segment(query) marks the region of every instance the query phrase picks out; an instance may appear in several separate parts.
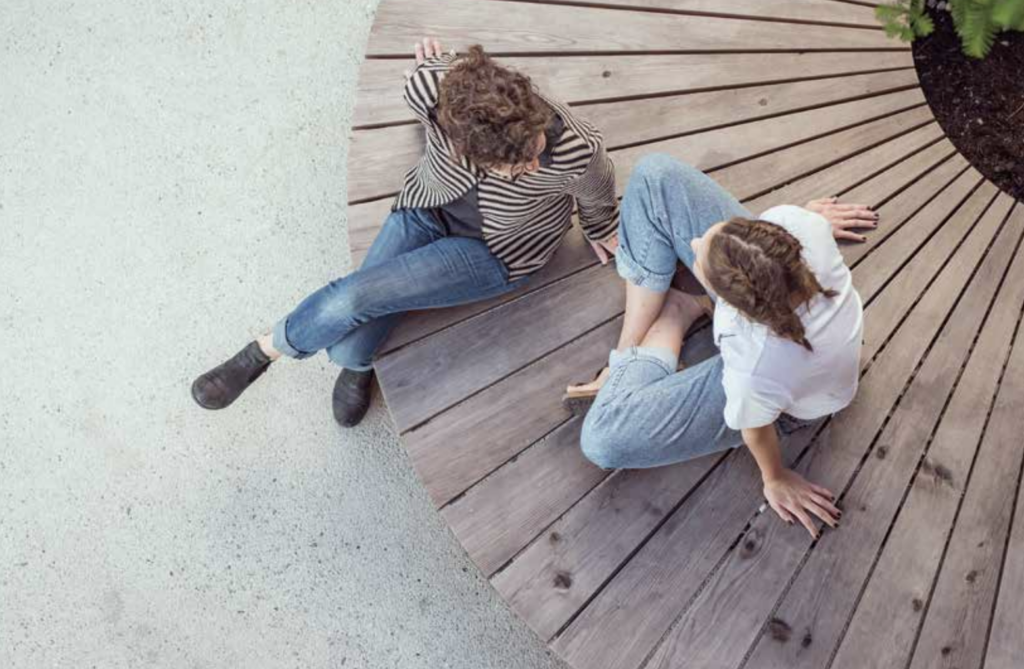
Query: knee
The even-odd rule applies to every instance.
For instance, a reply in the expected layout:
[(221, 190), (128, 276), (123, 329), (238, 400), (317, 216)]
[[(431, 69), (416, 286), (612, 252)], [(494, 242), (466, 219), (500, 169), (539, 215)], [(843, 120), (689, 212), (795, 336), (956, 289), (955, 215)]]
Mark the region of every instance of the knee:
[(580, 444), (582, 453), (591, 463), (605, 470), (618, 469), (625, 466), (619, 441), (611, 431), (601, 426), (600, 421), (595, 419), (596, 414), (593, 407), (588, 414), (581, 432)]
[(648, 183), (661, 183), (668, 179), (677, 184), (680, 179), (687, 180), (698, 174), (703, 174), (700, 170), (666, 153), (652, 153), (646, 155), (637, 162), (633, 171), (634, 176)]
[(342, 279), (329, 284), (323, 290), (324, 294), (312, 302), (308, 315), (308, 320), (322, 327), (329, 327), (348, 322), (356, 323), (362, 321), (361, 315), (369, 308), (371, 297), (365, 289), (356, 282), (350, 282)]

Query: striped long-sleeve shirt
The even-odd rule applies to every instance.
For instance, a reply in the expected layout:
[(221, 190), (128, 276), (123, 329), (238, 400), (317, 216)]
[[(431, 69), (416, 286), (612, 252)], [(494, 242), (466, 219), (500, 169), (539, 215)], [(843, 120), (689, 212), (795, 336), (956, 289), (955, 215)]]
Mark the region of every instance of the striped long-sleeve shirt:
[(392, 205), (392, 211), (404, 208), (435, 208), (454, 201), (476, 186), (483, 223), (482, 235), (491, 252), (507, 266), (511, 280), (528, 275), (544, 266), (553, 255), (571, 224), (574, 203), (578, 206), (579, 221), (585, 237), (591, 241), (605, 241), (616, 233), (618, 225), (618, 205), (615, 193), (614, 166), (603, 147), (603, 137), (593, 126), (572, 114), (566, 105), (540, 92), (540, 96), (563, 120), (564, 130), (551, 152), (551, 164), (512, 180), (487, 171), (465, 158), (456, 159), (454, 148), (431, 113), (438, 101), (438, 85), (457, 56), (447, 54), (428, 59), (416, 68), (405, 85), (404, 99), (425, 128), (426, 148), (418, 163), (406, 173), (404, 185)]

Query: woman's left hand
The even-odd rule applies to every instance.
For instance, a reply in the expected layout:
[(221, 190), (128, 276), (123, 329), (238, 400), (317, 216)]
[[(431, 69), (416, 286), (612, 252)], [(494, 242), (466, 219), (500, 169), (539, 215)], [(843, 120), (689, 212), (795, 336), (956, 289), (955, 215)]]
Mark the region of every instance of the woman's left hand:
[(805, 205), (805, 209), (821, 215), (832, 225), (834, 239), (844, 239), (859, 242), (866, 242), (868, 237), (852, 231), (856, 229), (869, 228), (874, 229), (878, 226), (879, 215), (866, 205), (856, 204), (841, 204), (835, 196), (813, 200)]
[(616, 234), (608, 239), (600, 242), (589, 242), (592, 248), (599, 259), (602, 265), (606, 265), (609, 261), (610, 257), (617, 253), (618, 245), (618, 235)]

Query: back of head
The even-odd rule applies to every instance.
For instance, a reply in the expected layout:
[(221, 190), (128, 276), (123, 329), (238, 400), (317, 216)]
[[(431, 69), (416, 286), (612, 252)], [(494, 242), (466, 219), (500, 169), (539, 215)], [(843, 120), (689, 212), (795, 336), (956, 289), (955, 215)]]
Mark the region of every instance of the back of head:
[(802, 245), (795, 237), (782, 227), (766, 221), (733, 217), (711, 238), (704, 273), (713, 290), (752, 321), (766, 325), (778, 336), (792, 340), (810, 350), (814, 350), (805, 335), (803, 324), (795, 311), (798, 306), (808, 302), (819, 293), (829, 297), (837, 295), (835, 291), (823, 288), (802, 257)]
[(465, 55), (456, 60), (441, 82), (438, 103), (438, 121), (458, 153), (482, 167), (529, 162), (535, 158), (537, 138), (551, 122), (554, 112), (539, 96), (529, 77), (495, 63), (479, 45), (473, 45)]

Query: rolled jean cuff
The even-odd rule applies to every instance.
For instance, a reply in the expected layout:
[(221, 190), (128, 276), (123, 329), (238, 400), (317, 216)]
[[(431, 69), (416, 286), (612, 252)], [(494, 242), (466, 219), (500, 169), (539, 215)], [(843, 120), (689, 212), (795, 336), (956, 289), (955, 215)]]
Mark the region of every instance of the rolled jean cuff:
[(297, 350), (287, 340), (286, 334), (287, 316), (278, 321), (273, 328), (272, 335), (272, 343), (275, 349), (285, 356), (297, 359), (304, 359), (310, 357), (315, 353), (308, 353)]
[(633, 259), (621, 247), (615, 258), (616, 267), (619, 275), (631, 284), (660, 293), (666, 292), (670, 288), (675, 272), (674, 265), (672, 272), (665, 274), (658, 274), (643, 267)]
[(609, 369), (613, 370), (618, 367), (636, 361), (643, 361), (655, 364), (663, 369), (668, 376), (676, 372), (678, 364), (678, 359), (669, 349), (661, 347), (645, 347), (633, 346), (622, 351), (612, 350), (609, 357)]
[(366, 364), (354, 363), (349, 360), (344, 359), (344, 356), (340, 354), (333, 347), (327, 349), (328, 358), (336, 366), (353, 371), (364, 372), (374, 369), (373, 363)]

